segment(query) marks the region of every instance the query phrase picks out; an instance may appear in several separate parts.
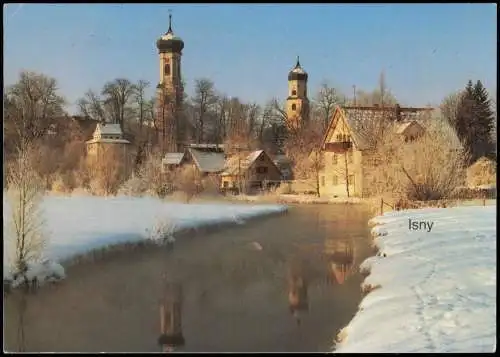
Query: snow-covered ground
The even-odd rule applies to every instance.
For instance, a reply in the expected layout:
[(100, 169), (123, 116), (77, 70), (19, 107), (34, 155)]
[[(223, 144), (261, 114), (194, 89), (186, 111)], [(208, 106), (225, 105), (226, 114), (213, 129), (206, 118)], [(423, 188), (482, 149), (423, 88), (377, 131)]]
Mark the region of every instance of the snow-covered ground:
[[(360, 304), (360, 309), (353, 319), (339, 335), (340, 340), (335, 352), (382, 352), (393, 353), (416, 352), (492, 352), (496, 349), (496, 210), (496, 206), (439, 208), (389, 212), (370, 221), (377, 226), (372, 229), (376, 245), (380, 250), (378, 256), (367, 259), (360, 268), (371, 273), (362, 284), (377, 288), (367, 294)], [(433, 228), (413, 231), (409, 231), (409, 220), (433, 222)]]
[[(268, 214), (286, 211), (286, 206), (280, 205), (255, 205), (222, 203), (194, 204), (172, 203), (149, 197), (134, 198), (121, 196), (108, 198), (87, 196), (77, 197), (45, 196), (41, 206), (46, 222), (46, 231), (50, 239), (46, 251), (45, 258), (51, 261), (61, 261), (96, 248), (119, 243), (137, 241), (145, 239), (153, 239), (164, 238), (166, 234), (171, 234), (180, 229), (198, 227), (218, 223), (234, 222), (239, 224), (243, 223), (245, 219)], [(4, 228), (4, 252), (8, 251), (12, 240), (6, 239), (8, 222), (11, 218), (9, 206), (4, 196), (3, 206)], [(6, 264), (6, 257), (4, 253), (4, 271), (8, 270)], [(55, 264), (46, 264), (47, 269)], [(39, 265), (38, 270), (44, 268)]]

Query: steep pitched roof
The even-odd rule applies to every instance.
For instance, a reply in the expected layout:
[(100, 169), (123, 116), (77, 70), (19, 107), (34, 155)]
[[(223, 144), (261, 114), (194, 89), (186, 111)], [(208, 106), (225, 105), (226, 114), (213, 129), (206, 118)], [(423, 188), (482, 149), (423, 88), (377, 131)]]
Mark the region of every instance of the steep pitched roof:
[(366, 115), (372, 113), (361, 110), (346, 108), (342, 108), (337, 106), (323, 138), (321, 148), (325, 145), (326, 141), (330, 135), (335, 129), (340, 120), (344, 120), (348, 127), (354, 144), (360, 151), (369, 148), (369, 142), (363, 130), (363, 126), (369, 122), (377, 119), (377, 117), (374, 118), (373, 115)]
[(237, 175), (240, 170), (244, 172), (250, 168), (254, 164), (257, 159), (263, 155), (265, 155), (269, 158), (269, 162), (277, 168), (278, 172), (282, 172), (280, 168), (267, 154), (264, 150), (257, 150), (246, 154), (234, 155), (226, 160), (225, 170), (221, 175)]
[[(326, 141), (340, 120), (344, 120), (349, 129), (352, 140), (355, 146), (360, 150), (370, 149), (371, 143), (372, 128), (376, 127), (376, 125), (389, 117), (392, 119), (396, 118), (395, 108), (389, 107), (385, 108), (375, 107), (343, 107), (337, 106), (323, 138), (322, 147), (325, 145)], [(430, 109), (424, 108), (404, 108), (398, 115), (401, 122), (404, 123), (399, 127), (403, 132), (414, 123), (418, 124), (416, 118)]]
[(207, 152), (199, 150), (192, 148), (188, 148), (188, 152), (189, 152), (193, 160), (199, 171), (209, 173), (218, 173), (224, 171), (225, 161), (225, 157), (224, 153), (216, 152)]
[(238, 174), (239, 170), (246, 171), (264, 151), (262, 150), (258, 150), (252, 152), (248, 154), (242, 154), (244, 153), (238, 154), (232, 156), (226, 160), (225, 167), (223, 175), (233, 175)]

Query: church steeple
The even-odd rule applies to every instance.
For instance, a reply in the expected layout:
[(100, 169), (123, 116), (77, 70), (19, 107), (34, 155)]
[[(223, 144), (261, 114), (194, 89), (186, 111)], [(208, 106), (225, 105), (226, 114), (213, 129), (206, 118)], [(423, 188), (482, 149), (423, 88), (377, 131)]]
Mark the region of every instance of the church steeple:
[(307, 95), (307, 86), (308, 74), (301, 66), (299, 56), (297, 56), (295, 67), (288, 73), (288, 90), (289, 92), (287, 100), (287, 113), (288, 119), (292, 125), (299, 126), (302, 121), (307, 121), (309, 116), (309, 101)]
[(169, 33), (173, 33), (172, 28), (172, 15), (170, 12), (169, 17), (169, 27), (167, 33), (167, 34)]
[[(157, 86), (157, 106), (159, 108), (159, 125), (162, 137), (160, 142), (169, 143), (170, 147), (164, 147), (165, 150), (176, 151), (176, 144), (180, 139), (181, 123), (178, 123), (177, 113), (181, 112), (184, 91), (182, 79), (181, 64), (182, 51), (184, 48), (184, 43), (181, 38), (175, 35), (172, 29), (172, 14), (169, 15), (168, 31), (159, 38), (156, 43), (159, 54), (159, 82)], [(170, 115), (173, 118), (166, 118), (166, 113), (175, 113)], [(167, 119), (171, 121), (167, 124)]]

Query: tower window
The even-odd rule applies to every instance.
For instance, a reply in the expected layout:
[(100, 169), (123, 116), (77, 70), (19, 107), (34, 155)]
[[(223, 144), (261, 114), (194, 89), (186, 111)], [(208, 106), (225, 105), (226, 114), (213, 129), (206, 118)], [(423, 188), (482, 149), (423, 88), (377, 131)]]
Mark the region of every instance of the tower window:
[(292, 91), (292, 96), (296, 96), (297, 94), (297, 92), (294, 88)]
[(291, 109), (293, 110), (291, 111), (296, 111), (296, 104), (292, 104)]
[(168, 64), (165, 64), (164, 69), (164, 74), (168, 76), (170, 76), (171, 70), (170, 64), (166, 63)]

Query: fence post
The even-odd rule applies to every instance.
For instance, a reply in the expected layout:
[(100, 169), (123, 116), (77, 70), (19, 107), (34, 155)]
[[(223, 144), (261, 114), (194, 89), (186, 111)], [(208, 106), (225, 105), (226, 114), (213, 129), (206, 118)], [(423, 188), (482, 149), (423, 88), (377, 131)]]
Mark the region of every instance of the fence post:
[(380, 209), (381, 213), (379, 214), (383, 215), (383, 207), (384, 201), (383, 203), (383, 198), (381, 198), (381, 202)]

